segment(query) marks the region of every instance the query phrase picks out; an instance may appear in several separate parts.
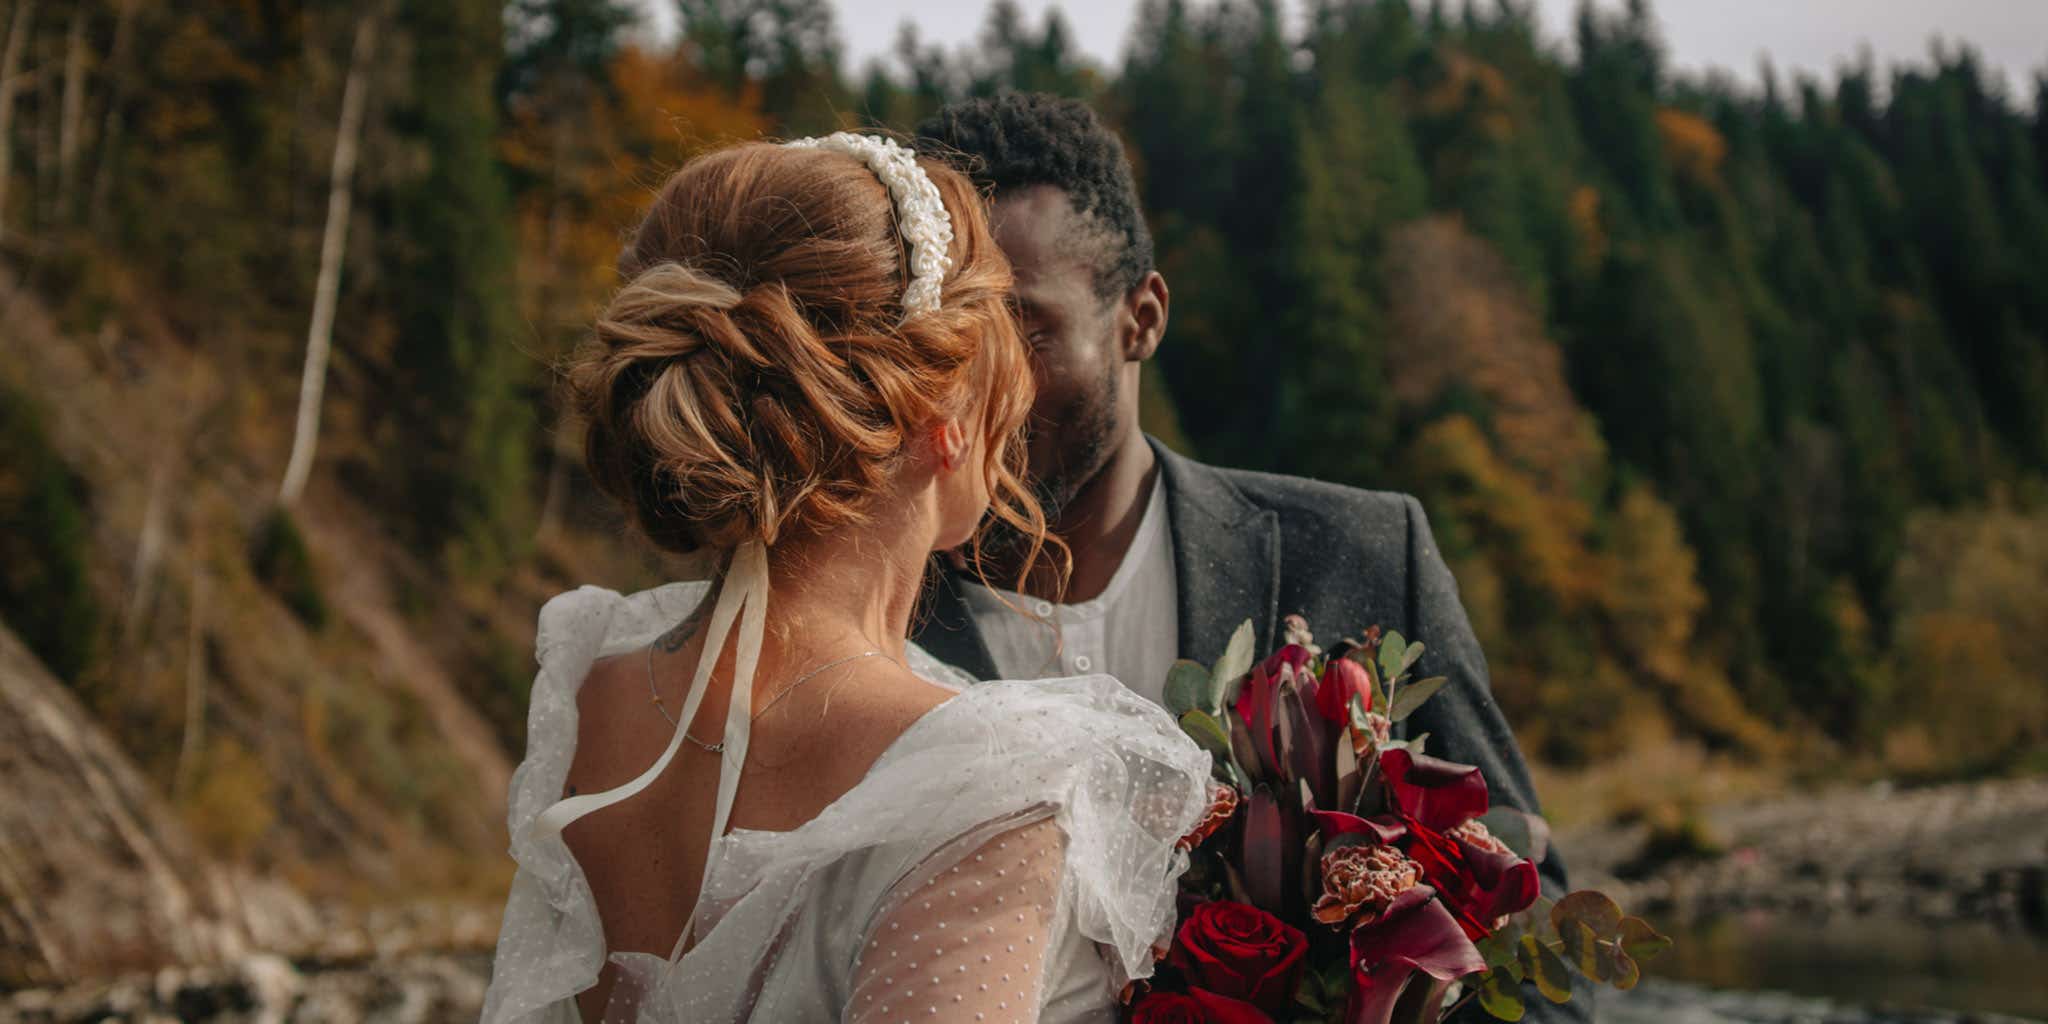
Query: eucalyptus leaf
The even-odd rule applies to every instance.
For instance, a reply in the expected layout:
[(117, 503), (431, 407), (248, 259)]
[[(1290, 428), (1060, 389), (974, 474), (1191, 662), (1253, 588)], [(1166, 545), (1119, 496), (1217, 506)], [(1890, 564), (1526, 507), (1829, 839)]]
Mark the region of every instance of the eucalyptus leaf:
[(1252, 621), (1247, 618), (1234, 632), (1222, 656), (1213, 667), (1209, 707), (1221, 707), (1227, 689), (1230, 685), (1250, 671), (1254, 660), (1256, 636)]
[(1621, 921), (1618, 931), (1623, 947), (1630, 957), (1639, 961), (1653, 958), (1670, 949), (1673, 944), (1671, 939), (1660, 934), (1644, 920), (1634, 917), (1626, 917)]
[(1498, 1019), (1511, 1022), (1520, 1021), (1525, 1013), (1525, 1006), (1518, 979), (1511, 978), (1504, 969), (1489, 970), (1483, 975), (1477, 988), (1479, 1004), (1484, 1011)]
[(1578, 890), (1567, 895), (1551, 909), (1551, 917), (1560, 934), (1569, 938), (1569, 923), (1575, 921), (1584, 924), (1595, 937), (1608, 937), (1618, 935), (1623, 915), (1618, 905), (1605, 894), (1592, 890)]
[(1518, 946), (1525, 971), (1543, 996), (1554, 1003), (1563, 1003), (1569, 1001), (1571, 994), (1570, 972), (1566, 964), (1555, 952), (1532, 935), (1524, 935)]
[(1231, 756), (1231, 746), (1228, 734), (1215, 718), (1203, 710), (1190, 710), (1181, 715), (1179, 721), (1183, 730), (1202, 748), (1227, 759)]
[(1198, 663), (1183, 659), (1175, 662), (1169, 672), (1164, 688), (1163, 701), (1167, 709), (1176, 716), (1198, 709), (1216, 713), (1217, 708), (1207, 703), (1212, 692), (1210, 673)]
[(1599, 948), (1599, 937), (1582, 919), (1570, 918), (1560, 924), (1564, 953), (1583, 975), (1595, 981), (1606, 981), (1603, 961)]
[(1518, 944), (1505, 934), (1497, 932), (1481, 939), (1474, 945), (1490, 969), (1501, 967), (1518, 960)]
[(1398, 680), (1402, 669), (1407, 644), (1404, 638), (1397, 632), (1390, 630), (1385, 633), (1378, 651), (1378, 665), (1383, 679), (1390, 683)]
[(1601, 940), (1600, 951), (1605, 980), (1616, 988), (1622, 990), (1632, 989), (1639, 981), (1641, 976), (1640, 967), (1619, 943), (1611, 940)]
[(1541, 862), (1547, 851), (1550, 830), (1542, 818), (1506, 805), (1495, 805), (1478, 819), (1494, 837), (1498, 839), (1518, 856), (1533, 862)]
[(1402, 685), (1395, 692), (1390, 719), (1396, 722), (1403, 721), (1447, 684), (1448, 677), (1436, 676)]
[(1399, 667), (1399, 672), (1405, 674), (1421, 657), (1425, 650), (1424, 643), (1418, 641), (1409, 644), (1403, 653)]

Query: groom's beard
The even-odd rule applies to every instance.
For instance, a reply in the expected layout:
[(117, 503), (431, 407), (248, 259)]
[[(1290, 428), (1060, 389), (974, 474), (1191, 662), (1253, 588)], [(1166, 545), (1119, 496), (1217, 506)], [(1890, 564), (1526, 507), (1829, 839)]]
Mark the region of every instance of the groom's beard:
[[(1040, 507), (1049, 530), (1055, 530), (1068, 506), (1104, 469), (1114, 448), (1118, 430), (1116, 407), (1119, 366), (1112, 364), (1108, 378), (1091, 391), (1085, 391), (1044, 417), (1034, 416), (1034, 431), (1056, 425), (1048, 436), (1032, 439), (1036, 443), (1053, 445), (1056, 453), (1048, 469), (1025, 480)], [(982, 553), (992, 576), (1014, 579), (1030, 549), (1029, 538), (1008, 523), (992, 518), (982, 538)]]

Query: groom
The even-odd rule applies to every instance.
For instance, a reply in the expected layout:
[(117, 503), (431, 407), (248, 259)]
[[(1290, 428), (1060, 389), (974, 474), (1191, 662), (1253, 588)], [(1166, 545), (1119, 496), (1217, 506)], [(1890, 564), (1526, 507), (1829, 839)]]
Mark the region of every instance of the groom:
[[(1039, 386), (1032, 424), (1030, 468), (1054, 532), (1072, 551), (1072, 572), (1063, 595), (1047, 579), (1028, 580), (1023, 597), (1000, 595), (960, 571), (943, 571), (915, 640), (930, 653), (980, 678), (1021, 678), (1106, 672), (1157, 703), (1170, 665), (1178, 656), (1213, 664), (1236, 626), (1251, 619), (1261, 653), (1276, 649), (1289, 615), (1301, 614), (1326, 643), (1376, 622), (1426, 644), (1416, 677), (1447, 676), (1451, 683), (1404, 724), (1411, 734), (1430, 733), (1429, 753), (1481, 768), (1495, 801), (1535, 813), (1537, 804), (1524, 760), (1490, 692), (1486, 666), (1419, 502), (1409, 496), (1205, 465), (1169, 451), (1138, 427), (1140, 367), (1160, 346), (1168, 323), (1169, 289), (1153, 262), (1152, 245), (1121, 145), (1087, 107), (1070, 99), (1016, 93), (950, 105), (919, 126), (917, 134), (955, 152), (962, 169), (992, 192), (996, 240), (1015, 266), (1017, 299)], [(1590, 1021), (1591, 993), (1582, 985), (1565, 1007), (1532, 997), (1530, 1020)], [(1540, 867), (1546, 896), (1566, 892), (1565, 868), (1554, 853)], [(1058, 643), (1042, 623), (1015, 613), (1018, 605), (1059, 624)]]

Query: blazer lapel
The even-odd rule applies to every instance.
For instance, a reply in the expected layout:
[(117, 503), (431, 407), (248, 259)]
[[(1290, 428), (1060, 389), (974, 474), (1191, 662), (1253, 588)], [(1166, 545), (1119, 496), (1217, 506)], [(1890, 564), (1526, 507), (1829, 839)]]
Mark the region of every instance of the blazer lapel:
[(979, 680), (994, 679), (998, 674), (984, 639), (964, 602), (956, 573), (934, 558), (930, 572), (933, 582), (927, 587), (924, 612), (916, 627), (914, 641), (928, 653)]
[(1159, 461), (1166, 494), (1175, 555), (1181, 656), (1211, 665), (1220, 657), (1234, 630), (1248, 618), (1255, 627), (1257, 653), (1270, 652), (1277, 632), (1278, 580), (1281, 541), (1276, 512), (1256, 506), (1217, 470), (1173, 453), (1155, 439), (1148, 437)]

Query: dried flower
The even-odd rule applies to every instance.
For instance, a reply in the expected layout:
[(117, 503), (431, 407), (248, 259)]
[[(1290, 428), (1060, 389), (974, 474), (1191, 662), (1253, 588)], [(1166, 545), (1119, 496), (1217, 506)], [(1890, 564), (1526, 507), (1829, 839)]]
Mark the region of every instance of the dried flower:
[(1383, 845), (1348, 845), (1329, 851), (1322, 858), (1323, 891), (1313, 908), (1312, 915), (1323, 924), (1339, 926), (1361, 914), (1360, 923), (1373, 921), (1402, 893), (1414, 887), (1420, 880), (1420, 867), (1397, 849)]
[(1177, 843), (1177, 848), (1184, 851), (1193, 849), (1199, 846), (1232, 817), (1239, 804), (1239, 796), (1235, 788), (1212, 781), (1209, 808), (1193, 829)]
[(1509, 847), (1491, 834), (1486, 825), (1478, 819), (1471, 819), (1445, 832), (1447, 837), (1465, 842), (1487, 852), (1496, 854), (1515, 855)]

